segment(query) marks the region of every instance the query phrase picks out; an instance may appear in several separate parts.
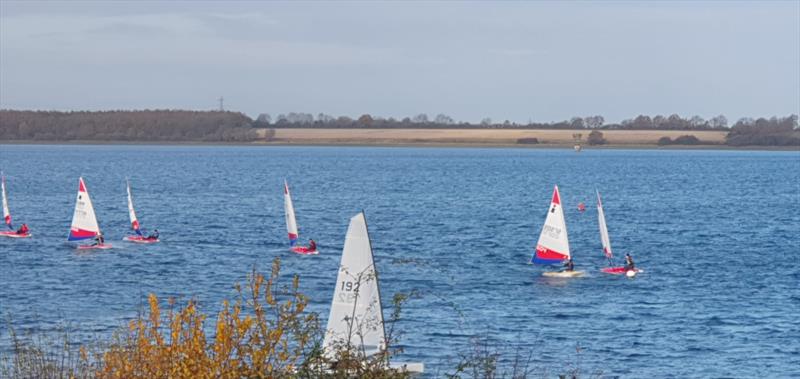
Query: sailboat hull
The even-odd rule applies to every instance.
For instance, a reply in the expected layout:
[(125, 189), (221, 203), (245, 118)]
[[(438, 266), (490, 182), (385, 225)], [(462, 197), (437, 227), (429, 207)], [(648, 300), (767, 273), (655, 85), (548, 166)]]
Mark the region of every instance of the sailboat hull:
[(15, 231), (2, 231), (1, 233), (0, 231), (0, 236), (11, 238), (27, 238), (31, 237), (31, 233), (19, 234)]
[[(630, 271), (625, 268), (626, 267), (621, 266), (619, 267), (609, 267), (601, 269), (600, 271), (604, 273), (616, 275), (626, 275), (627, 271)], [(636, 269), (634, 270), (630, 270), (635, 272), (636, 273), (640, 273), (644, 271), (641, 269)]]
[(546, 277), (563, 278), (567, 278), (580, 277), (584, 275), (585, 273), (584, 271), (580, 271), (574, 270), (576, 271), (564, 271), (548, 272), (544, 272), (542, 275)]
[(150, 238), (142, 236), (127, 236), (122, 239), (129, 242), (130, 242), (142, 244), (151, 244), (159, 242), (159, 240), (154, 238)]
[(76, 248), (79, 250), (91, 250), (98, 249), (103, 250), (112, 248), (112, 244), (99, 244), (97, 245), (78, 245)]
[(319, 254), (319, 253), (318, 249), (313, 250), (309, 250), (308, 247), (302, 246), (295, 246), (290, 248), (290, 252), (291, 251), (297, 254), (304, 255), (315, 255)]
[(390, 369), (405, 373), (414, 374), (420, 374), (424, 373), (424, 364), (422, 363), (393, 362), (390, 362), (389, 365)]

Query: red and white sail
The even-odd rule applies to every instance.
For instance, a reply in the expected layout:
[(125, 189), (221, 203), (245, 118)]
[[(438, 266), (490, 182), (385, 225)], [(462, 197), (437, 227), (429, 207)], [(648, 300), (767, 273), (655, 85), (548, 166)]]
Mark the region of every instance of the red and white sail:
[(600, 195), (598, 190), (597, 195), (597, 201), (598, 221), (603, 252), (608, 259), (611, 259), (613, 255), (610, 243), (610, 239), (605, 219), (604, 212)]
[(136, 215), (133, 203), (130, 184), (126, 179), (127, 189), (127, 196), (129, 216), (132, 229), (138, 234), (141, 235), (140, 227), (138, 219)]
[(0, 172), (0, 186), (2, 189), (2, 201), (3, 217), (5, 223), (9, 229), (13, 229), (11, 215), (9, 209), (6, 192), (5, 183), (5, 177)]
[(536, 251), (532, 258), (531, 262), (539, 264), (558, 264), (570, 258), (570, 253), (568, 237), (562, 203), (557, 185), (555, 185), (553, 194), (550, 206), (536, 247)]
[(70, 241), (79, 241), (93, 238), (100, 233), (100, 229), (96, 217), (92, 202), (89, 195), (87, 188), (82, 177), (79, 180), (79, 186), (76, 203), (68, 239)]
[(285, 217), (290, 246), (294, 246), (298, 239), (298, 230), (293, 206), (290, 193), (289, 191), (288, 184), (285, 179), (284, 187), (285, 207)]

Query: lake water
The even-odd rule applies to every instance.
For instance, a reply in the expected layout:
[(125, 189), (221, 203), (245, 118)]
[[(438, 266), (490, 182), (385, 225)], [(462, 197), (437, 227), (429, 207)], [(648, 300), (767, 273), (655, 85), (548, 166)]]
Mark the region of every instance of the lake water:
[[(627, 377), (796, 377), (800, 375), (800, 152), (610, 150), (585, 150), (424, 148), (132, 146), (0, 146), (0, 167), (6, 174), (12, 212), (17, 223), (27, 222), (35, 236), (28, 240), (0, 239), (0, 315), (18, 331), (47, 332), (68, 326), (80, 336), (106, 335), (135, 315), (147, 293), (197, 299), (207, 312), (215, 312), (254, 265), (266, 271), (274, 257), (282, 257), (284, 273), (301, 275), (301, 287), (312, 299), (311, 309), (327, 317), (348, 219), (362, 209), (366, 210), (385, 306), (394, 292), (420, 291), (407, 305), (400, 325), (405, 361), (424, 361), (431, 376), (441, 376), (457, 365), (458, 354), (469, 351), (471, 337), (488, 337), (507, 358), (517, 350), (532, 351), (532, 367), (554, 373), (579, 364), (584, 374), (601, 370), (607, 375)], [(544, 279), (541, 274), (546, 268), (528, 265), (548, 207), (554, 183), (560, 187), (575, 264), (589, 276), (568, 281)], [(65, 246), (79, 177), (85, 177), (103, 231), (115, 249), (82, 255)], [(605, 261), (601, 251), (594, 197), (595, 187), (602, 193), (612, 245), (618, 255), (630, 252), (646, 272), (633, 280), (598, 273)], [(315, 238), (322, 254), (302, 257), (287, 252), (282, 190), (282, 178), (289, 178), (302, 239)], [(130, 245), (120, 241), (128, 232), (124, 177), (130, 177), (142, 227), (159, 229), (164, 242), (151, 246)], [(9, 341), (6, 325), (0, 325), (2, 343)], [(579, 201), (588, 204), (584, 214), (575, 209)]]

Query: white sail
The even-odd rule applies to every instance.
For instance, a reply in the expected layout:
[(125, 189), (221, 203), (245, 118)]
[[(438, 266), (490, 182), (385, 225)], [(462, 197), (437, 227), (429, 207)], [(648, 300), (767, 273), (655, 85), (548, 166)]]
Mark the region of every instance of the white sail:
[(362, 212), (351, 218), (346, 237), (325, 336), (323, 346), (326, 355), (332, 359), (337, 348), (349, 346), (358, 351), (363, 352), (368, 356), (376, 353), (385, 348), (385, 336), (377, 273), (374, 265), (373, 256), (364, 213)]
[(599, 191), (597, 193), (597, 202), (598, 220), (600, 235), (604, 253), (606, 257), (610, 259), (613, 256), (609, 236), (605, 219), (604, 212)]
[(285, 216), (288, 235), (290, 241), (290, 245), (294, 246), (297, 241), (298, 237), (298, 230), (296, 221), (295, 214), (287, 182), (285, 180), (284, 186), (285, 208)]
[(79, 180), (79, 188), (69, 236), (68, 241), (75, 241), (93, 238), (101, 232), (97, 222), (95, 212), (89, 194), (82, 177)]
[(3, 216), (5, 224), (10, 228), (12, 228), (10, 211), (9, 210), (7, 198), (6, 194), (5, 181), (5, 177), (0, 172), (0, 186), (2, 189), (2, 200)]
[(558, 187), (555, 186), (550, 206), (540, 235), (532, 262), (542, 264), (554, 264), (559, 263), (570, 258), (570, 253), (569, 244), (565, 220)]
[(133, 203), (132, 198), (131, 190), (129, 181), (126, 180), (127, 188), (128, 211), (132, 229), (138, 233), (140, 228), (137, 216), (136, 215)]

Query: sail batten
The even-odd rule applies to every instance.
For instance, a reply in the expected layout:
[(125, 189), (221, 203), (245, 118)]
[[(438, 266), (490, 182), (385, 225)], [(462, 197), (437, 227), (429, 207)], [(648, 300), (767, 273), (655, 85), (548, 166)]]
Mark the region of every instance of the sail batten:
[(348, 347), (365, 352), (368, 357), (385, 349), (385, 336), (384, 325), (377, 273), (375, 266), (364, 213), (362, 212), (351, 218), (347, 232), (331, 308), (323, 344), (324, 352), (329, 358), (333, 358), (337, 348)]
[(553, 194), (550, 206), (536, 246), (536, 250), (531, 260), (532, 263), (539, 264), (558, 264), (570, 258), (570, 253), (568, 237), (562, 203), (557, 185), (555, 185)]
[(289, 237), (290, 246), (294, 246), (297, 242), (298, 238), (298, 231), (293, 204), (291, 198), (290, 192), (288, 187), (288, 183), (285, 179), (284, 185), (285, 211), (285, 217), (287, 229), (288, 239)]
[(79, 180), (79, 188), (74, 211), (68, 241), (79, 241), (93, 238), (100, 233), (100, 229), (96, 219), (95, 211), (82, 176)]

